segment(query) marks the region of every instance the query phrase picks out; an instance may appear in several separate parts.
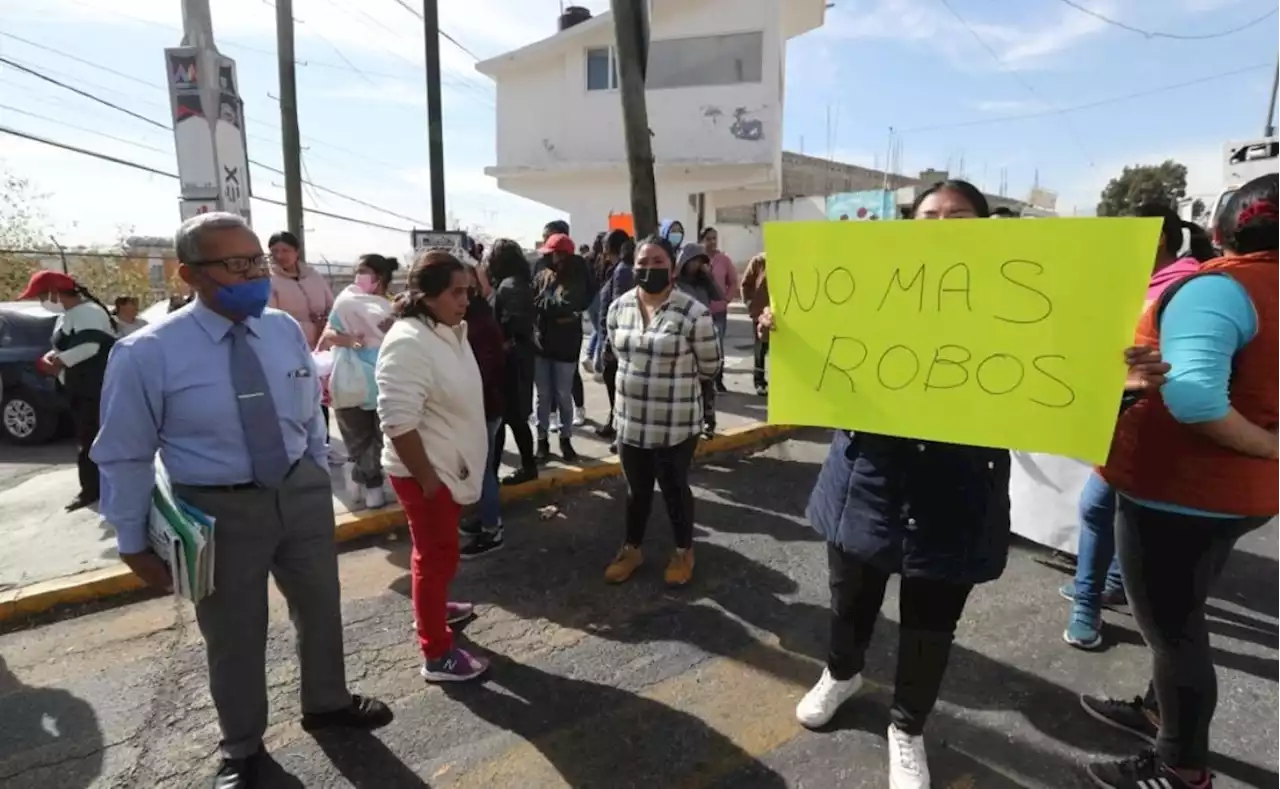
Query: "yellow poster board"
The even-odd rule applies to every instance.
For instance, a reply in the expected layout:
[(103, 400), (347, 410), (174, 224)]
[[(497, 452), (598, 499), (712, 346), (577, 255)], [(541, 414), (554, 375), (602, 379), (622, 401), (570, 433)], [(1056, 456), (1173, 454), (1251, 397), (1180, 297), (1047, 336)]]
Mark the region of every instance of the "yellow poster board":
[(1063, 218), (1013, 221), (957, 220), (866, 223), (782, 222), (764, 225), (769, 287), (776, 328), (771, 340), (771, 377), (768, 412), (771, 423), (831, 427), (945, 442), (1053, 453), (1103, 463), (1109, 448), (1126, 375), (1122, 351), (1131, 344), (1152, 269), (1161, 226), (1159, 218)]

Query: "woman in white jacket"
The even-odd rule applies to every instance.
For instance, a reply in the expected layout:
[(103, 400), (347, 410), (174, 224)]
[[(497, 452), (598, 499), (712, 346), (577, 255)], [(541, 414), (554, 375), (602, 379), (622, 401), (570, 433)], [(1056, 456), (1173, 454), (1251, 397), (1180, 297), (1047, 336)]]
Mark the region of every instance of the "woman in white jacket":
[(409, 273), (408, 290), (397, 299), (394, 312), (397, 318), (383, 340), (376, 367), (377, 411), (387, 441), (382, 460), (409, 523), (413, 546), (411, 565), (412, 595), (418, 636), (424, 659), (421, 675), (431, 682), (467, 681), (483, 674), (488, 662), (455, 645), (449, 624), (472, 616), (470, 604), (448, 602), (448, 590), (459, 563), (459, 518), (462, 507), (476, 502), (480, 497), (489, 449), (481, 376), (468, 339), (464, 316), (469, 302), (470, 276), (463, 264), (444, 250), (427, 250), (420, 253)]

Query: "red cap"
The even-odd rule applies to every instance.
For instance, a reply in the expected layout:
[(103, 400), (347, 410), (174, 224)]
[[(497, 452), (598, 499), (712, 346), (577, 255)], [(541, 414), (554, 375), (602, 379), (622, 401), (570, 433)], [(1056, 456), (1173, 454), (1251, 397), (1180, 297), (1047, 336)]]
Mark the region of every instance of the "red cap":
[(550, 254), (556, 252), (567, 254), (573, 254), (576, 250), (573, 240), (568, 235), (557, 233), (547, 238), (543, 245), (538, 251), (542, 254)]
[(32, 275), (25, 288), (18, 296), (17, 300), (25, 300), (39, 297), (51, 292), (62, 292), (75, 290), (77, 283), (68, 275), (60, 272), (49, 270), (41, 270)]

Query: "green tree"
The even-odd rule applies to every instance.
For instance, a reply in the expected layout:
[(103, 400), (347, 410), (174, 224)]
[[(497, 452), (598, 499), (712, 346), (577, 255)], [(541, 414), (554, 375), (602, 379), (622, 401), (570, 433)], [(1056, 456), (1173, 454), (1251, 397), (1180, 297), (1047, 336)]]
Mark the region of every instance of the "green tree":
[(40, 255), (27, 253), (28, 250), (44, 250), (50, 247), (46, 232), (47, 225), (40, 208), (44, 196), (35, 192), (29, 182), (12, 174), (0, 164), (0, 301), (12, 300), (25, 286), (31, 274), (39, 267)]
[(1186, 194), (1187, 167), (1170, 159), (1158, 165), (1144, 165), (1126, 166), (1120, 175), (1112, 179), (1103, 190), (1096, 210), (1097, 216), (1116, 216), (1131, 215), (1138, 206), (1147, 202), (1164, 202), (1176, 211), (1179, 202)]

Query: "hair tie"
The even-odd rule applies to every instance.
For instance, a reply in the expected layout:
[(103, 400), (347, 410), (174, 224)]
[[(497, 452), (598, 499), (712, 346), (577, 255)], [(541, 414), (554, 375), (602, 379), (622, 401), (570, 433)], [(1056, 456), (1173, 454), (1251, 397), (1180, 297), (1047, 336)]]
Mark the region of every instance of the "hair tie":
[(1273, 221), (1280, 220), (1280, 210), (1275, 202), (1264, 200), (1257, 200), (1240, 212), (1237, 219), (1237, 226), (1242, 226), (1257, 218), (1267, 219)]

